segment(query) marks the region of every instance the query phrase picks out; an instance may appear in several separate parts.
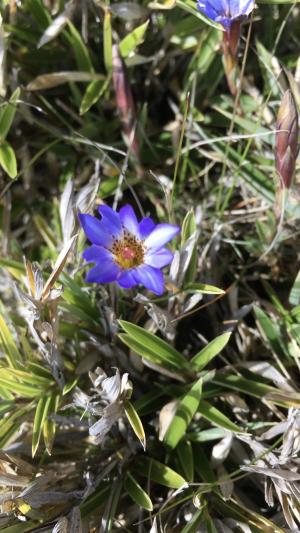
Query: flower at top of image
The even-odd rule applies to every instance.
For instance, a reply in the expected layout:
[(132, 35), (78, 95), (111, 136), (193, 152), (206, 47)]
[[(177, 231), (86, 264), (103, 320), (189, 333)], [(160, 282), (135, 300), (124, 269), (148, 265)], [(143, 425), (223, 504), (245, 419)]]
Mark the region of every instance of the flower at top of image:
[(198, 9), (205, 15), (212, 20), (219, 23), (223, 25), (226, 30), (229, 30), (231, 26), (234, 22), (242, 19), (246, 17), (253, 11), (254, 7), (254, 0), (198, 0), (197, 5)]
[(83, 252), (83, 258), (89, 263), (95, 263), (95, 266), (90, 269), (86, 277), (86, 282), (97, 283), (107, 283), (116, 281), (121, 287), (127, 289), (140, 284), (157, 295), (161, 295), (164, 291), (164, 277), (161, 269), (169, 264), (173, 258), (173, 253), (164, 246), (181, 230), (178, 226), (165, 223), (155, 224), (151, 218), (145, 217), (139, 223), (131, 205), (125, 205), (118, 212), (107, 206), (103, 205), (99, 207), (100, 219), (88, 214), (79, 214), (80, 223), (88, 239), (93, 244)]

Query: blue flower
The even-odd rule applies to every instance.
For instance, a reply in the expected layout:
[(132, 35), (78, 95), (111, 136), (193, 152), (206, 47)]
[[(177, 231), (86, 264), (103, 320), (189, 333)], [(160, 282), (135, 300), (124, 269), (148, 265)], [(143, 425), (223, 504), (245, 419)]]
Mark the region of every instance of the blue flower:
[(99, 211), (102, 220), (88, 214), (79, 214), (80, 223), (87, 237), (92, 245), (84, 251), (83, 257), (87, 262), (96, 264), (87, 274), (86, 282), (107, 283), (116, 281), (123, 288), (130, 288), (140, 284), (160, 296), (164, 291), (164, 278), (161, 269), (172, 261), (173, 255), (165, 246), (181, 229), (177, 226), (164, 223), (155, 225), (151, 218), (143, 218), (139, 223), (131, 206), (127, 204), (117, 212), (107, 206), (100, 206)]
[(209, 18), (223, 25), (226, 30), (230, 29), (231, 26), (234, 21), (241, 19), (249, 15), (254, 8), (254, 0), (198, 0), (197, 6), (200, 11)]

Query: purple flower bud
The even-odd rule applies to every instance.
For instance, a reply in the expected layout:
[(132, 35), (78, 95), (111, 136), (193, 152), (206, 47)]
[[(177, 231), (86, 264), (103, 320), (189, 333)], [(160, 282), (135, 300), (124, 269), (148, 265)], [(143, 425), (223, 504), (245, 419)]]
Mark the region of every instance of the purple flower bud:
[(198, 0), (197, 6), (200, 11), (209, 18), (216, 22), (221, 23), (226, 30), (230, 28), (234, 21), (241, 20), (246, 17), (251, 13), (254, 8), (254, 0)]
[(296, 161), (298, 153), (298, 134), (299, 130), (298, 125), (298, 114), (296, 104), (292, 94), (290, 90), (287, 90), (283, 96), (277, 117), (276, 130), (283, 130), (276, 133), (275, 150), (276, 169), (280, 179), (280, 184), (282, 189), (286, 188), (286, 189), (290, 188), (295, 170)]

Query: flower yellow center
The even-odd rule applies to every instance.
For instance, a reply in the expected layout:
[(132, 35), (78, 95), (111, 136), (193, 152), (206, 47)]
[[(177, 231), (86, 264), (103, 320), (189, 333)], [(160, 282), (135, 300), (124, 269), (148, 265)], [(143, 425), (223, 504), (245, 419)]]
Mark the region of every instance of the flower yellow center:
[(114, 260), (117, 265), (122, 269), (129, 269), (134, 268), (142, 264), (144, 260), (144, 250), (142, 242), (136, 239), (136, 237), (128, 232), (124, 231), (122, 238), (114, 241), (111, 250), (114, 256)]

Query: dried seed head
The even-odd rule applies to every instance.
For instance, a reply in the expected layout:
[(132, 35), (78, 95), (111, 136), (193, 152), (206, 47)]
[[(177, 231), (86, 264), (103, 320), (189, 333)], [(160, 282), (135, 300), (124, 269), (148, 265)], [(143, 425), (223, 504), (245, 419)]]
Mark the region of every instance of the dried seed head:
[(290, 188), (295, 170), (296, 160), (298, 152), (298, 114), (296, 104), (292, 94), (290, 90), (287, 90), (282, 99), (277, 118), (276, 129), (279, 130), (284, 130), (276, 133), (275, 155), (276, 165), (276, 169), (280, 178), (280, 182), (281, 188)]

